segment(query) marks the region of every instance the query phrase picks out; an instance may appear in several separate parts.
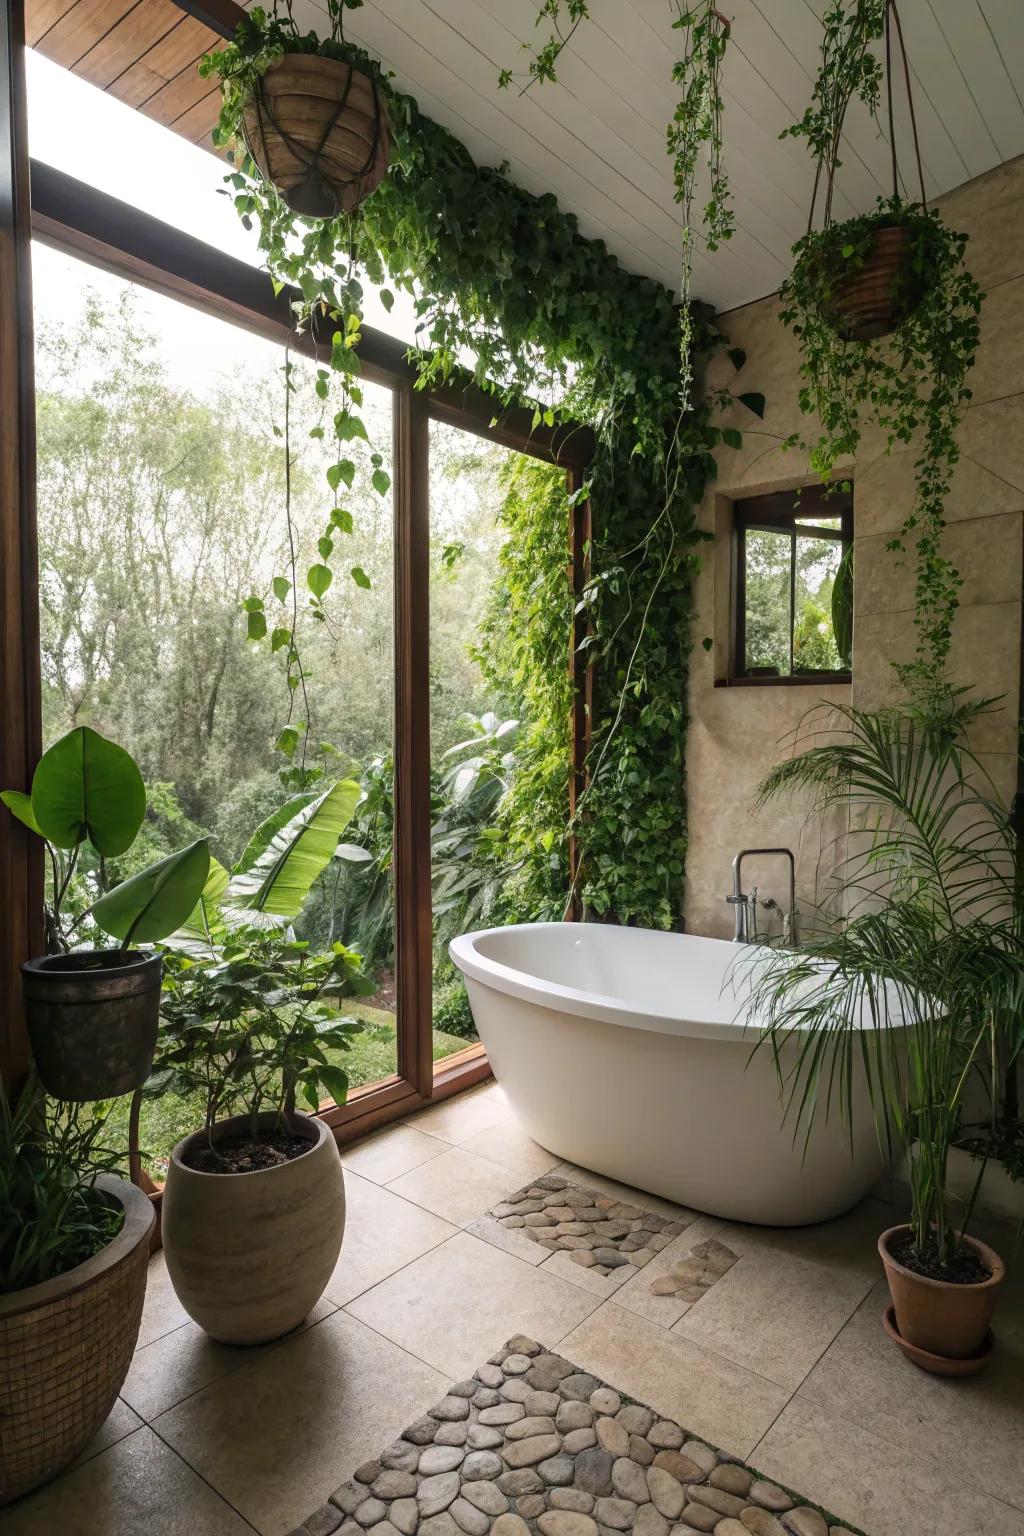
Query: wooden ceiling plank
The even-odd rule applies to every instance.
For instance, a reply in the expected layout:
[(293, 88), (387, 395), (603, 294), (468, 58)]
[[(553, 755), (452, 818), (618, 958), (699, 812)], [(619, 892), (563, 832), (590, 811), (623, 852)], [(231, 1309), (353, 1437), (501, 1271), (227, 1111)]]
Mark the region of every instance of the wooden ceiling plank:
[(147, 116), (169, 127), (173, 126), (183, 114), (199, 103), (211, 93), (210, 82), (198, 74), (198, 59), (193, 61), (175, 77), (164, 85), (140, 106), (140, 110)]
[(182, 13), (173, 0), (142, 0), (82, 56), (74, 66), (74, 73), (104, 91), (120, 76), (181, 23)]
[(218, 118), (220, 109), (220, 92), (218, 86), (185, 112), (171, 125), (175, 132), (204, 148), (212, 148), (211, 135)]
[(44, 55), (58, 65), (69, 69), (136, 4), (138, 0), (79, 0), (77, 4), (56, 22), (40, 41), (39, 48)]
[(112, 82), (108, 88), (113, 94), (130, 106), (139, 107), (191, 65), (196, 65), (198, 61), (218, 41), (214, 33), (191, 17), (183, 15), (178, 25)]
[(26, 41), (29, 47), (37, 47), (44, 36), (60, 19), (77, 4), (79, 0), (28, 0), (25, 10)]

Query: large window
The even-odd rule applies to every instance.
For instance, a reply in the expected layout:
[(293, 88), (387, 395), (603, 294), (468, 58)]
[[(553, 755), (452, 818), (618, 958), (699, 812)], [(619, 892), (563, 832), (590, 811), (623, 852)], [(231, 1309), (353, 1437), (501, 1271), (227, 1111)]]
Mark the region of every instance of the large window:
[(825, 496), (814, 488), (798, 493), (777, 494), (737, 501), (734, 506), (734, 650), (733, 681), (772, 683), (826, 678), (847, 679), (850, 672), (850, 568), (853, 531), (853, 491)]

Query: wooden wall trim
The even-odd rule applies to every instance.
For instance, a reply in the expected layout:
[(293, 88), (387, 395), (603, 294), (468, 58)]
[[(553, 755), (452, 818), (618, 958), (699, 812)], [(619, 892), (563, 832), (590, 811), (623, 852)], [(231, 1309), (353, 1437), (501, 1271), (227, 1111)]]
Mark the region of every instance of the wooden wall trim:
[[(24, 0), (0, 0), (0, 369), (0, 786), (28, 790), (41, 742), (37, 556), (35, 536), (35, 450), (33, 333), (30, 242), (31, 224), (24, 65)], [(44, 950), (42, 846), (5, 810), (0, 815), (0, 1074), (7, 1080), (21, 1076), (28, 1059), (21, 998), (21, 961)]]

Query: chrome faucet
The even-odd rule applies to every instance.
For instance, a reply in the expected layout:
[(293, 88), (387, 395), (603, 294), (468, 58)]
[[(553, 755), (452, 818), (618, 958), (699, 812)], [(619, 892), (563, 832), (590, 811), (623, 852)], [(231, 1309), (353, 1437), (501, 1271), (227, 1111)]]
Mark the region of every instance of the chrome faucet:
[(795, 857), (789, 848), (752, 848), (739, 851), (732, 860), (733, 894), (726, 897), (726, 902), (734, 908), (734, 941), (740, 943), (754, 943), (758, 942), (757, 925), (758, 892), (755, 885), (749, 894), (743, 893), (741, 875), (743, 860), (749, 856), (784, 856), (789, 861), (789, 893), (788, 914), (782, 910), (773, 898), (762, 899), (760, 904), (764, 909), (778, 911), (782, 918), (783, 942), (787, 944), (795, 942), (796, 913), (795, 884)]

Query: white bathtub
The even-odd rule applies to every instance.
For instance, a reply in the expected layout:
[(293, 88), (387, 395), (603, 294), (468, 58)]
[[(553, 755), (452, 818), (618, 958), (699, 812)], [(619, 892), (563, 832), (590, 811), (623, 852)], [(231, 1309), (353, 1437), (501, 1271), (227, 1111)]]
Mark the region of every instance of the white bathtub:
[(700, 1211), (752, 1223), (800, 1225), (832, 1218), (855, 1204), (877, 1180), (885, 1167), (864, 1082), (855, 1085), (854, 1137), (837, 1109), (817, 1115), (806, 1152), (782, 1118), (784, 1108), (770, 1046), (750, 1056), (759, 1031), (745, 1022), (737, 995), (738, 958), (755, 953), (720, 940), (606, 925), (555, 923), (523, 925), (468, 934), (453, 940), (449, 953), (465, 977), (476, 1025), (494, 1071), (524, 1128), (537, 1142), (565, 1159)]

